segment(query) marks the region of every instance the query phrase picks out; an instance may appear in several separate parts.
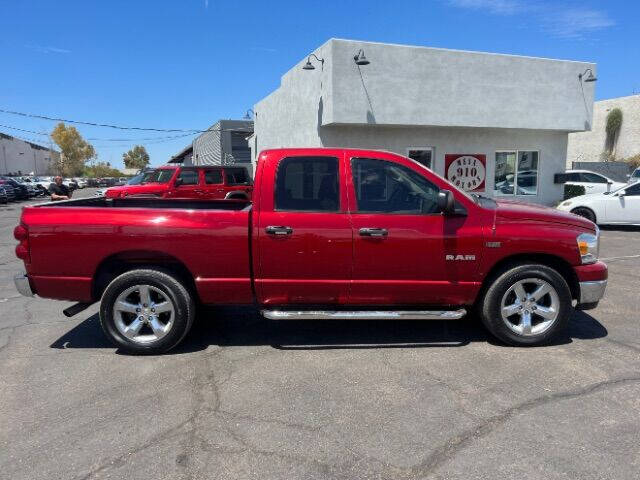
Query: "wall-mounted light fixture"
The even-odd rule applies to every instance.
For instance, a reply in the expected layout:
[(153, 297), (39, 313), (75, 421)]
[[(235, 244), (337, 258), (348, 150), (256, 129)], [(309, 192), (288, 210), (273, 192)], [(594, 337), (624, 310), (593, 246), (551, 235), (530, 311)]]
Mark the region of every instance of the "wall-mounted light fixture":
[[(584, 81), (585, 83), (589, 82), (593, 82), (597, 81), (597, 78), (595, 77), (591, 68), (587, 68), (584, 72), (578, 75), (579, 81)], [(587, 76), (587, 72), (589, 72), (588, 74)]]
[(250, 120), (255, 116), (255, 112), (251, 109), (248, 109), (246, 112), (245, 116), (243, 118), (246, 120)]
[(322, 64), (321, 65), (321, 66), (323, 70), (324, 60), (325, 59), (318, 58), (315, 54), (311, 53), (308, 57), (306, 64), (301, 68), (304, 70), (313, 70), (316, 68), (312, 65), (310, 61), (311, 57), (313, 57)]
[(363, 50), (364, 49), (360, 49), (354, 57), (353, 57), (356, 64), (357, 65), (361, 66), (370, 64), (370, 62), (366, 57)]

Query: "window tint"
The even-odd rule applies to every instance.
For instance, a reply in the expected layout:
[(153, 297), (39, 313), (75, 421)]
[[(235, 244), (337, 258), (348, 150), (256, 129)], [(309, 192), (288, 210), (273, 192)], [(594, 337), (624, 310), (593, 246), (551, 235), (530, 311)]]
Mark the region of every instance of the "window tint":
[(583, 172), (580, 174), (582, 178), (582, 181), (589, 183), (607, 183), (607, 179), (603, 177), (593, 173)]
[(223, 182), (222, 178), (222, 174), (221, 170), (206, 170), (205, 173), (205, 184), (220, 184)]
[(181, 185), (198, 185), (198, 172), (195, 170), (183, 170), (179, 173), (178, 180), (182, 180)]
[(226, 176), (228, 185), (234, 185), (247, 184), (249, 181), (247, 173), (245, 169), (226, 169)]
[(640, 196), (640, 183), (636, 183), (633, 185), (625, 188), (625, 196)]
[(573, 172), (575, 173), (571, 173), (567, 174), (566, 181), (571, 182), (576, 182), (580, 181), (580, 175), (581, 174)]
[(280, 163), (276, 176), (275, 209), (282, 211), (338, 211), (339, 207), (338, 178), (338, 159), (333, 157), (291, 157), (283, 159)]
[(394, 163), (381, 160), (361, 158), (353, 158), (352, 163), (352, 170), (358, 210), (361, 213), (427, 214), (440, 212), (437, 205), (437, 196), (440, 189), (414, 171), (404, 166)]
[(146, 173), (141, 183), (167, 183), (171, 179), (174, 174), (175, 170), (173, 169), (159, 169)]

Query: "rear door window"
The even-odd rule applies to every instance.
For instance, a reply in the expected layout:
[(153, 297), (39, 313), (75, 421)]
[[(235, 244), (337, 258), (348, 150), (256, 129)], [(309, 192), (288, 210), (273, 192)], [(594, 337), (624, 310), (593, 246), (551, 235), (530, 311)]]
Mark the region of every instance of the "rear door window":
[(333, 157), (288, 157), (281, 161), (276, 174), (275, 209), (279, 211), (335, 212), (339, 210), (338, 158)]
[(178, 176), (178, 180), (181, 181), (180, 185), (198, 185), (198, 172), (195, 170), (188, 169), (190, 170), (182, 170)]
[(205, 184), (219, 184), (223, 183), (222, 175), (222, 171), (218, 169), (214, 170), (206, 170), (204, 174), (205, 178)]
[(241, 168), (240, 169), (236, 168), (237, 169), (227, 169), (225, 170), (227, 182), (225, 182), (229, 185), (246, 185), (249, 181), (248, 176), (246, 170)]

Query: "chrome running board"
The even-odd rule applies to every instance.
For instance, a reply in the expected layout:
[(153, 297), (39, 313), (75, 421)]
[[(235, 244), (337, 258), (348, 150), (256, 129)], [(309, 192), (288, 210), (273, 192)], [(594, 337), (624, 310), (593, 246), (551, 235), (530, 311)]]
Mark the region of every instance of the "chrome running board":
[(404, 311), (306, 311), (302, 310), (298, 311), (280, 310), (262, 310), (261, 313), (265, 318), (272, 320), (456, 320), (461, 318), (467, 313), (465, 309), (454, 310), (412, 311), (408, 310)]

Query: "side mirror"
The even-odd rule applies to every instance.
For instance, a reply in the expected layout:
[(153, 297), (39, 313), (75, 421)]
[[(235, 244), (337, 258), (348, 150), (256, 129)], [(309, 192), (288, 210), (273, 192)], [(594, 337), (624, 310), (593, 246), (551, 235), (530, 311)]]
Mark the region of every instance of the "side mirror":
[(619, 190), (621, 191), (616, 192), (615, 196), (623, 196), (627, 193), (626, 192), (625, 190)]
[(444, 189), (439, 191), (437, 198), (437, 203), (438, 207), (444, 215), (449, 215), (455, 213), (455, 204), (454, 197), (451, 191)]

